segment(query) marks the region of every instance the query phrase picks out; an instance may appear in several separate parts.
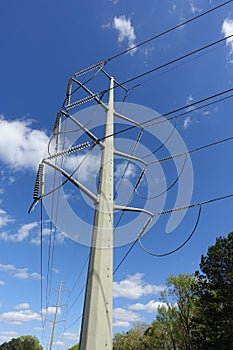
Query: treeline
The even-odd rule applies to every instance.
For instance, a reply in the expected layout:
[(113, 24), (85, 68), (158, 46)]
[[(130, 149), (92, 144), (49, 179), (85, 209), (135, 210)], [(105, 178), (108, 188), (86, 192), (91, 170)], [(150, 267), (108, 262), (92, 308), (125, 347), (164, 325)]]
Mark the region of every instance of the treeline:
[(3, 343), (0, 347), (1, 350), (43, 350), (43, 348), (40, 344), (38, 339), (34, 336), (28, 335), (24, 336), (22, 336), (18, 338), (14, 338), (12, 339), (8, 342)]
[(177, 277), (172, 275), (167, 278), (166, 290), (161, 293), (161, 300), (164, 304), (158, 310), (156, 318), (150, 325), (142, 324), (135, 324), (133, 328), (126, 333), (121, 334), (117, 333), (113, 340), (113, 349), (116, 350), (227, 350), (233, 350), (233, 233), (229, 233), (228, 237), (221, 237), (217, 239), (215, 244), (208, 249), (207, 255), (201, 257), (200, 270), (192, 274), (181, 274)]

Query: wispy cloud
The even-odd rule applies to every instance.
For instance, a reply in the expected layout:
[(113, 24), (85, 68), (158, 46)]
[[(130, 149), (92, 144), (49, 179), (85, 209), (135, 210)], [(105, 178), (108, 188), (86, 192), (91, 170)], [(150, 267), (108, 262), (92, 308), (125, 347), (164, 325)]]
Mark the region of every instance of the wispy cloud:
[(153, 285), (146, 283), (143, 279), (144, 275), (140, 273), (136, 273), (136, 274), (129, 276), (125, 279), (119, 282), (113, 282), (113, 296), (116, 298), (122, 297), (123, 298), (133, 299), (137, 299), (145, 295), (156, 294), (157, 294), (164, 290), (165, 287), (160, 285)]
[(17, 310), (21, 310), (30, 309), (30, 304), (26, 303), (22, 303), (15, 306), (16, 311)]
[(1, 228), (7, 225), (8, 223), (16, 221), (14, 219), (10, 217), (6, 211), (2, 209), (0, 209), (0, 228)]
[(30, 234), (34, 229), (38, 227), (38, 223), (37, 222), (33, 222), (31, 223), (25, 224), (20, 227), (17, 233), (13, 234), (8, 233), (6, 232), (2, 232), (0, 235), (0, 239), (4, 241), (7, 241), (16, 243), (24, 241)]
[(0, 316), (0, 321), (9, 324), (16, 325), (20, 325), (34, 321), (39, 321), (41, 320), (41, 316), (37, 313), (30, 310), (22, 310), (18, 311), (13, 311), (2, 313)]
[[(222, 28), (222, 32), (224, 35), (224, 37), (227, 37), (233, 34), (233, 20), (229, 18), (227, 18), (223, 21)], [(232, 58), (233, 52), (233, 37), (230, 38), (226, 40), (226, 44), (229, 49), (229, 57)], [(232, 59), (229, 59), (230, 63), (232, 63), (233, 61)]]
[(80, 164), (80, 166), (77, 172), (77, 177), (78, 175), (79, 180), (86, 183), (93, 180), (95, 177), (99, 169), (100, 165), (101, 155), (99, 154), (89, 153), (87, 157), (85, 154), (74, 156), (70, 156), (65, 159), (64, 164), (65, 168), (70, 171), (72, 171), (78, 167)]
[(190, 117), (186, 117), (183, 123), (183, 128), (186, 129), (188, 128), (191, 123), (191, 118)]
[(132, 311), (124, 309), (119, 307), (120, 308), (117, 308), (113, 309), (113, 313), (114, 325), (115, 327), (117, 322), (119, 327), (119, 322), (124, 322), (124, 324), (125, 326), (129, 324), (131, 322), (137, 322), (142, 320), (142, 317), (138, 314)]
[(202, 11), (202, 9), (198, 7), (193, 3), (195, 2), (191, 2), (190, 6), (190, 10), (192, 14), (201, 13)]
[[(113, 20), (113, 28), (117, 30), (118, 32), (118, 42), (121, 43), (126, 40), (128, 44), (128, 48), (131, 48), (135, 46), (135, 42), (136, 38), (134, 27), (131, 22), (131, 19), (126, 17), (125, 15), (119, 17), (115, 16)], [(136, 53), (137, 49), (136, 48), (128, 52), (132, 55), (134, 55)]]
[(124, 178), (128, 178), (135, 177), (136, 175), (136, 167), (132, 164), (125, 161), (116, 165), (115, 174), (116, 179), (118, 179), (122, 177), (124, 174)]
[(81, 333), (77, 331), (74, 331), (70, 332), (64, 332), (63, 337), (64, 339), (78, 342), (80, 334)]
[(150, 300), (147, 304), (139, 303), (134, 304), (129, 306), (130, 311), (131, 310), (138, 311), (145, 311), (149, 313), (152, 313), (157, 312), (158, 308), (162, 306), (165, 306), (166, 308), (166, 304), (162, 302), (158, 301)]
[(169, 14), (173, 14), (175, 11), (176, 13), (177, 5), (175, 4), (173, 4), (169, 10), (168, 9)]
[[(56, 307), (50, 306), (52, 307), (48, 307), (46, 308), (41, 310), (42, 314), (45, 315), (54, 315), (56, 311)], [(57, 313), (58, 315), (61, 314), (61, 310), (62, 309), (58, 308)]]
[(28, 268), (18, 268), (14, 265), (10, 264), (0, 264), (0, 271), (4, 272), (15, 278), (22, 280), (34, 279), (35, 280), (40, 280), (41, 278), (40, 274), (36, 273), (37, 272), (30, 273), (28, 270)]

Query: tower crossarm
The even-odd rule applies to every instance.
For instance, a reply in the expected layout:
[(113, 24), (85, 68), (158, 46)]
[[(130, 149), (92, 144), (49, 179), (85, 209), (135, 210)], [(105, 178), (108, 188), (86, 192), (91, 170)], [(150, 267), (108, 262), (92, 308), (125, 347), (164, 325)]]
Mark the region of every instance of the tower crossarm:
[(53, 168), (59, 172), (70, 181), (84, 193), (91, 199), (92, 199), (95, 204), (98, 200), (96, 195), (89, 190), (86, 186), (82, 185), (79, 181), (75, 179), (68, 173), (63, 169), (56, 164), (54, 164), (50, 162), (47, 160), (43, 160), (43, 163)]
[(119, 118), (131, 123), (141, 128), (142, 130), (143, 126), (142, 125), (134, 120), (119, 113), (115, 111), (114, 110), (114, 115)]
[(92, 94), (94, 93), (83, 84), (76, 79), (72, 77), (72, 81), (78, 85), (85, 90), (88, 94), (94, 98), (96, 102), (100, 104), (105, 110), (108, 110), (108, 106), (104, 103), (101, 101), (102, 100), (95, 95), (97, 94)]
[(68, 113), (62, 110), (61, 109), (61, 113), (65, 116), (71, 120), (77, 125), (81, 128), (80, 129), (84, 131), (92, 140), (99, 144), (102, 148), (104, 147), (102, 142), (90, 131), (80, 122), (78, 120)]
[(148, 166), (148, 163), (141, 159), (141, 158), (125, 153), (115, 150), (114, 151), (114, 155), (115, 155), (126, 158), (136, 161), (137, 161), (145, 165), (146, 166)]
[(126, 206), (117, 205), (115, 204), (113, 208), (114, 208), (114, 210), (124, 211), (141, 212), (146, 214), (150, 216), (150, 217), (154, 217), (155, 214), (143, 208), (132, 207)]

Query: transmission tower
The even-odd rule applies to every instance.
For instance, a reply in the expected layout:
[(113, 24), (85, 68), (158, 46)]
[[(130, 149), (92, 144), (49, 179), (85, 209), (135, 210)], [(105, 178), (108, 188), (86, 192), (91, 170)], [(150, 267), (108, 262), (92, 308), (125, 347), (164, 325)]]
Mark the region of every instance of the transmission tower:
[[(98, 144), (101, 150), (101, 161), (99, 173), (98, 189), (97, 194), (93, 193), (70, 174), (61, 167), (55, 163), (51, 162), (51, 159), (68, 154), (86, 147), (90, 146), (89, 142), (79, 145), (53, 155), (43, 160), (42, 164), (53, 168), (59, 172), (81, 190), (92, 200), (95, 207), (93, 230), (86, 288), (81, 330), (79, 350), (112, 350), (112, 287), (113, 265), (113, 214), (115, 210), (138, 212), (142, 212), (146, 214), (150, 217), (143, 229), (147, 227), (149, 222), (154, 215), (145, 209), (118, 205), (115, 204), (113, 199), (114, 185), (114, 156), (123, 157), (146, 165), (146, 162), (135, 156), (123, 153), (114, 148), (114, 116), (122, 119), (136, 126), (141, 127), (137, 122), (121, 114), (117, 113), (114, 109), (114, 94), (115, 84), (120, 85), (107, 73), (103, 70), (101, 62), (76, 74), (69, 81), (66, 94), (66, 103), (65, 108), (60, 110), (54, 126), (54, 133), (57, 137), (57, 143), (59, 133), (60, 117), (63, 116), (73, 121), (94, 143)], [(70, 109), (90, 100), (94, 100), (106, 111), (106, 116), (103, 141), (100, 141), (97, 137), (75, 118), (67, 112)], [(83, 84), (77, 80), (77, 77), (97, 68), (109, 79), (108, 98), (108, 103), (106, 104), (100, 99), (97, 93), (94, 93)], [(43, 197), (43, 186), (42, 165), (40, 165), (36, 182), (34, 194), (34, 204)], [(73, 83), (84, 90), (88, 96), (75, 102), (71, 102), (72, 90)]]

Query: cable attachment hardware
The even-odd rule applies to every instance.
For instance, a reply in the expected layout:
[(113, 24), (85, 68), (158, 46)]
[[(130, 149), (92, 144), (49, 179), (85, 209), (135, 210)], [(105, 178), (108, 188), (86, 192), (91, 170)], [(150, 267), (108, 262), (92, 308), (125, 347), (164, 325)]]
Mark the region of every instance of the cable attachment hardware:
[(71, 148), (58, 153), (52, 155), (47, 158), (47, 160), (48, 160), (62, 156), (72, 153), (76, 151), (81, 150), (85, 148), (90, 147), (90, 142), (86, 142), (81, 144), (80, 144), (76, 146), (72, 147)]
[(148, 218), (146, 222), (140, 232), (139, 232), (137, 240), (139, 240), (142, 236), (153, 219), (154, 218)]
[(29, 214), (33, 211), (37, 203), (41, 198), (43, 194), (44, 190), (44, 164), (40, 163), (38, 169), (35, 183), (34, 187), (33, 198), (34, 200), (28, 211)]

